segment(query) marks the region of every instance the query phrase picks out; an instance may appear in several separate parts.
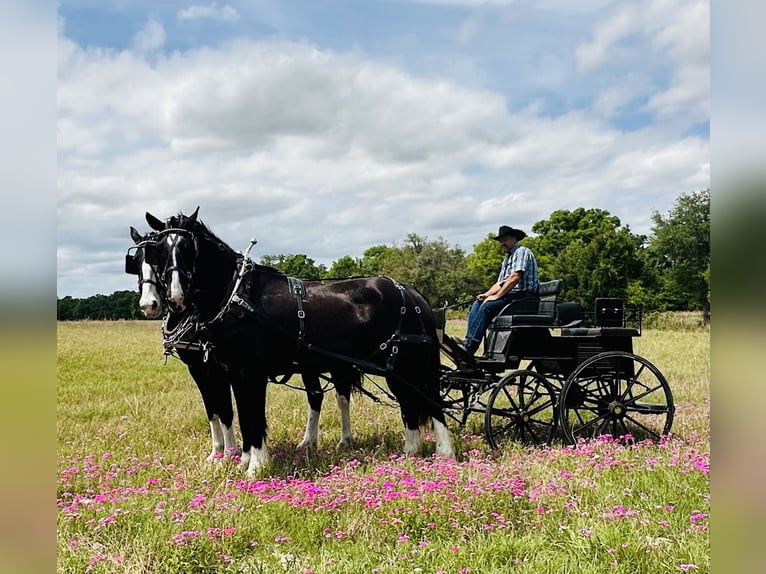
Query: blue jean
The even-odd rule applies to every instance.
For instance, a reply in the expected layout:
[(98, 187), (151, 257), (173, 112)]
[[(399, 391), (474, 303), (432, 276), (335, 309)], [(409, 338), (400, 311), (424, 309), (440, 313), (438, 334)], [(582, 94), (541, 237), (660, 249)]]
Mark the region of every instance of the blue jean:
[(511, 301), (515, 299), (519, 299), (527, 296), (524, 292), (518, 291), (511, 291), (502, 298), (498, 300), (479, 302), (478, 300), (474, 301), (468, 315), (468, 319), (467, 330), (464, 345), (470, 353), (475, 353), (479, 346), (492, 319)]

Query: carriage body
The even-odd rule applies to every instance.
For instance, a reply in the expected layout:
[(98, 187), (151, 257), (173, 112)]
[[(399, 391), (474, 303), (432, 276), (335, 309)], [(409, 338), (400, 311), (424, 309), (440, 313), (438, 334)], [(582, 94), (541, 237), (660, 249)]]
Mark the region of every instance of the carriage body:
[[(562, 283), (558, 280), (542, 284), (539, 296), (515, 302), (504, 309), (492, 322), (486, 332), (484, 356), (470, 357), (455, 339), (445, 332), (440, 341), (443, 356), (442, 395), (453, 419), (464, 425), (472, 412), (483, 416), (485, 437), (493, 448), (500, 448), (509, 440), (548, 445), (556, 438), (574, 444), (580, 440), (606, 435), (627, 440), (658, 440), (670, 431), (674, 413), (672, 393), (662, 373), (648, 361), (633, 353), (633, 339), (641, 336), (641, 310), (625, 308), (620, 298), (597, 298), (593, 310), (585, 311), (577, 304), (556, 301)], [(437, 315), (446, 324), (446, 315)]]

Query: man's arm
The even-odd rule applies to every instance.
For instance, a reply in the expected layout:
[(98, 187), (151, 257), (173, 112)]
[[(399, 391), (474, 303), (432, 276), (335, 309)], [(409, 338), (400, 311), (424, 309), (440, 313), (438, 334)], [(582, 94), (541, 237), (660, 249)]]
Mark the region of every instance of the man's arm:
[(522, 271), (513, 271), (502, 285), (494, 284), (499, 288), (489, 295), (484, 299), (490, 301), (500, 299), (518, 284), (522, 277), (524, 272)]
[(488, 300), (486, 299), (492, 300), (491, 298), (503, 288), (499, 283), (495, 283), (485, 292), (476, 296), (477, 300), (481, 301)]

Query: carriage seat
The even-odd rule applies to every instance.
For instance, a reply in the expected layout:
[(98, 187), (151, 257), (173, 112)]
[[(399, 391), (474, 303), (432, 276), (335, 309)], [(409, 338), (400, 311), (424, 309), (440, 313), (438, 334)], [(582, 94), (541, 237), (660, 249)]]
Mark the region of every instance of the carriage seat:
[(562, 329), (561, 336), (568, 336), (591, 337), (607, 337), (611, 336), (620, 337), (633, 337), (640, 336), (640, 329), (625, 325), (625, 311), (622, 299), (616, 298), (596, 298), (594, 304), (594, 325), (590, 327), (568, 328)]
[(511, 326), (554, 326), (556, 318), (556, 299), (561, 290), (562, 280), (558, 279), (540, 283), (537, 292), (529, 297), (515, 300), (506, 305), (494, 319), (492, 323), (498, 328), (507, 328)]

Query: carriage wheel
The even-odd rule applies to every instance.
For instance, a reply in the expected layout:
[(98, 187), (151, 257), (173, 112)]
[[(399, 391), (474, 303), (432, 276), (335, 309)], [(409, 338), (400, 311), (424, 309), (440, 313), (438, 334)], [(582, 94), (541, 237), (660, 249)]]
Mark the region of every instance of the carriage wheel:
[(541, 374), (528, 370), (518, 370), (501, 379), (492, 389), (485, 412), (485, 434), (488, 442), (492, 448), (498, 450), (511, 441), (537, 445), (550, 445), (556, 429), (555, 404), (555, 393), (549, 382)]
[(561, 393), (558, 409), (558, 417), (567, 440), (574, 445), (579, 438), (592, 438), (603, 435), (631, 440), (658, 439), (670, 431), (674, 415), (674, 405), (670, 387), (661, 372), (652, 364), (642, 357), (621, 351), (610, 351), (594, 355), (579, 365), (568, 378)]
[(448, 372), (442, 375), (440, 387), (440, 395), (442, 400), (445, 415), (456, 421), (460, 426), (464, 426), (470, 413), (469, 406), (469, 402), (470, 396), (466, 389), (466, 381), (455, 378), (451, 378)]

